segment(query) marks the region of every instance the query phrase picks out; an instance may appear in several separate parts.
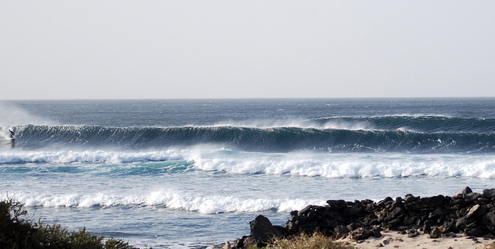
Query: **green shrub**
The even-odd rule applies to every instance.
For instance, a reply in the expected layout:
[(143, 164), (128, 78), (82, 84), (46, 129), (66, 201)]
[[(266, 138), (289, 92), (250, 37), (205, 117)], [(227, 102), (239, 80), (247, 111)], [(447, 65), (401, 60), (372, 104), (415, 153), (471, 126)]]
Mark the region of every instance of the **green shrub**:
[(11, 200), (0, 201), (0, 248), (5, 249), (97, 249), (131, 249), (127, 242), (117, 239), (110, 239), (104, 242), (104, 236), (99, 236), (89, 233), (84, 229), (77, 231), (70, 231), (66, 228), (58, 224), (51, 225), (40, 222), (36, 223), (23, 219), (27, 213), (23, 208), (21, 203)]
[[(331, 238), (326, 236), (319, 233), (314, 233), (316, 234), (310, 235), (304, 234), (288, 238), (278, 239), (273, 240), (265, 249), (353, 249), (354, 247), (345, 245), (341, 243), (334, 242)], [(249, 249), (257, 249), (256, 245), (248, 248)]]

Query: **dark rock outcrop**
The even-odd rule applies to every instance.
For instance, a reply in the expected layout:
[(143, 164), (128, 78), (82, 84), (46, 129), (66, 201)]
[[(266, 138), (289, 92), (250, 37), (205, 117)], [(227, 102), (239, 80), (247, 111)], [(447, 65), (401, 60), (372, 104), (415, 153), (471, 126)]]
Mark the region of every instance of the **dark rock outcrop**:
[(485, 189), (482, 194), (474, 192), (467, 186), (458, 194), (451, 197), (441, 195), (421, 198), (408, 194), (404, 198), (398, 197), (395, 200), (389, 197), (377, 202), (369, 200), (357, 200), (353, 202), (341, 200), (328, 200), (325, 206), (310, 205), (299, 211), (291, 211), (291, 217), (284, 226), (273, 226), (269, 219), (261, 215), (251, 222), (251, 235), (239, 239), (234, 243), (232, 248), (245, 248), (250, 245), (263, 246), (273, 238), (279, 238), (303, 233), (310, 234), (317, 232), (339, 239), (347, 237), (357, 240), (367, 239), (371, 236), (380, 237), (382, 229), (399, 231), (411, 237), (417, 236), (421, 233), (428, 234), (430, 238), (437, 238), (454, 233), (463, 233), (467, 235), (476, 237), (487, 236), (493, 237), (495, 233), (495, 189)]

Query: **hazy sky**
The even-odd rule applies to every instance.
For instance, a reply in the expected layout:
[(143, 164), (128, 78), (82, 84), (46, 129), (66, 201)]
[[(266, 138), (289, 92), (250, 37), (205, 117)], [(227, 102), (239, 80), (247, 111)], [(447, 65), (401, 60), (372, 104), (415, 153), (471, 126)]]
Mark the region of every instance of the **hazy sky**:
[(0, 0), (0, 99), (117, 99), (214, 98), (320, 98), (355, 97), (495, 97), (495, 1), (288, 1), (270, 0), (238, 1), (190, 1), (186, 0), (168, 1), (87, 0), (81, 1), (14, 1)]

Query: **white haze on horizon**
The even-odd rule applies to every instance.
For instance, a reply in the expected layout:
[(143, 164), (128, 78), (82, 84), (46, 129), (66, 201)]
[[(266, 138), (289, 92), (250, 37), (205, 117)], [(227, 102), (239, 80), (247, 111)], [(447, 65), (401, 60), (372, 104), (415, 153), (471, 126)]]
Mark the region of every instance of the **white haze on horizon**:
[(163, 1), (159, 0), (139, 1), (116, 0), (100, 1), (46, 1), (20, 0), (3, 2), (0, 11), (0, 55), (0, 100), (15, 99), (141, 99), (224, 98), (314, 98), (389, 97), (495, 97), (495, 31), (495, 1), (317, 1), (229, 1), (225, 0), (205, 1)]

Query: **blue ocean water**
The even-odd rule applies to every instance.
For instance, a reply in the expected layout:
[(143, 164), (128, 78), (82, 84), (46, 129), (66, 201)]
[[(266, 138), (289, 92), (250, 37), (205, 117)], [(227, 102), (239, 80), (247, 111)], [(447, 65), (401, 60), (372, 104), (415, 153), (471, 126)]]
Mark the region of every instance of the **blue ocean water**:
[[(284, 225), (291, 210), (300, 209), (309, 204), (324, 205), (327, 199), (380, 199), (408, 194), (427, 196), (440, 194), (454, 195), (467, 185), (475, 191), (494, 187), (495, 169), (495, 98), (453, 99), (264, 99), (242, 100), (122, 100), (4, 101), (0, 103), (0, 198), (14, 198), (24, 203), (33, 218), (62, 224), (72, 229), (87, 228), (89, 232), (126, 239), (137, 247), (170, 248), (195, 248), (208, 247), (249, 234), (248, 222), (259, 214), (267, 215), (275, 224)], [(16, 138), (14, 142), (9, 139), (8, 128), (15, 130)]]

